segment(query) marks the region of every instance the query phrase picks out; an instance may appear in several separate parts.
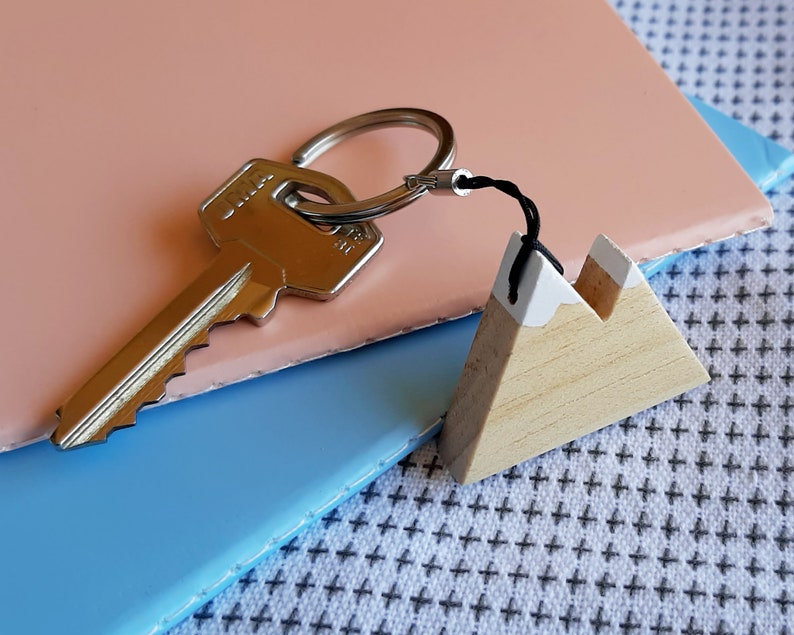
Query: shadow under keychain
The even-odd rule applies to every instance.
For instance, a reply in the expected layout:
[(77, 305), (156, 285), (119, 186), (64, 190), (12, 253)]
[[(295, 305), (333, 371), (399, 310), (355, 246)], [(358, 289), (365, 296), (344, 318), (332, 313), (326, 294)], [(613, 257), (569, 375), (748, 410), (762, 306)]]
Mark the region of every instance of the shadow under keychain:
[[(637, 265), (605, 235), (596, 236), (576, 283), (572, 285), (563, 278), (563, 266), (539, 240), (540, 217), (537, 205), (512, 182), (473, 175), (468, 170), (443, 168), (406, 176), (402, 197), (426, 193), (468, 196), (474, 190), (492, 187), (518, 200), (524, 214), (528, 231), (511, 236), (445, 419), (439, 441), (440, 455), (454, 477), (463, 484), (477, 481), (662, 402), (710, 380), (707, 373), (657, 299)], [(360, 202), (342, 206), (302, 201), (294, 207), (315, 223), (368, 221), (408, 204), (395, 198), (399, 188), (378, 198), (378, 205), (368, 206)]]

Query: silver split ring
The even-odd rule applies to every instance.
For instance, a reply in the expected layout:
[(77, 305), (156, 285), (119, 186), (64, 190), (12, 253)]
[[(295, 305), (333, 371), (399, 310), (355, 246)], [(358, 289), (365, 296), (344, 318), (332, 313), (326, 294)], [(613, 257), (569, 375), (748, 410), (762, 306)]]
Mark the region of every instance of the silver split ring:
[[(394, 108), (375, 111), (352, 117), (325, 129), (299, 147), (292, 155), (292, 163), (298, 167), (306, 167), (323, 153), (342, 141), (355, 135), (382, 128), (404, 126), (423, 128), (433, 134), (438, 139), (438, 147), (430, 162), (417, 176), (422, 176), (451, 166), (455, 156), (455, 142), (452, 127), (446, 119), (431, 111), (413, 108)], [(290, 197), (290, 205), (305, 218), (313, 222), (335, 224), (365, 222), (402, 208), (427, 193), (429, 187), (418, 179), (406, 182), (387, 192), (364, 200), (345, 203), (320, 203), (305, 198), (298, 192), (293, 192)]]

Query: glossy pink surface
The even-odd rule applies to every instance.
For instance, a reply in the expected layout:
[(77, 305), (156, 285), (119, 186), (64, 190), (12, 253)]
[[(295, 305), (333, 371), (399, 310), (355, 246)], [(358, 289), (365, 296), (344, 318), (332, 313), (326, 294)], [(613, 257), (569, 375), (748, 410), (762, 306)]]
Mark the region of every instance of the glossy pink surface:
[[(51, 430), (56, 407), (210, 261), (215, 249), (195, 216), (201, 201), (252, 156), (287, 161), (292, 150), (315, 132), (345, 117), (379, 108), (409, 105), (438, 111), (453, 124), (459, 142), (458, 167), (516, 181), (539, 205), (543, 219), (542, 241), (575, 273), (596, 233), (606, 233), (637, 261), (759, 227), (772, 217), (765, 199), (610, 8), (599, 2), (545, 0), (505, 3), (499, 11), (461, 10), (460, 2), (404, 2), (388, 15), (379, 3), (162, 2), (152, 5), (72, 1), (15, 3), (0, 23), (0, 94), (4, 95), (0, 135), (0, 187), (5, 243), (0, 251), (3, 349), (0, 388), (0, 447), (22, 443)], [(266, 328), (240, 323), (214, 331), (211, 347), (188, 356), (188, 374), (169, 383), (170, 395), (185, 395), (470, 312), (485, 302), (510, 232), (522, 226), (519, 207), (498, 192), (476, 192), (466, 199), (429, 197), (379, 222), (387, 241), (380, 255), (340, 297), (329, 304), (284, 297)], [(343, 179), (361, 197), (395, 186), (403, 175), (422, 168), (433, 151), (433, 138), (418, 131), (394, 130), (360, 137), (340, 146), (314, 165)]]

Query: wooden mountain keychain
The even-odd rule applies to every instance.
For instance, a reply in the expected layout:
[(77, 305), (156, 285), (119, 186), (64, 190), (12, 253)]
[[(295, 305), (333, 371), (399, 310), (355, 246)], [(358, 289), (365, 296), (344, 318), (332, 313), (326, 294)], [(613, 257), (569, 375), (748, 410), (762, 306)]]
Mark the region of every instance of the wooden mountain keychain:
[(636, 264), (605, 236), (597, 236), (576, 282), (572, 285), (562, 277), (562, 268), (552, 254), (538, 241), (539, 219), (537, 208), (513, 183), (465, 175), (456, 180), (459, 190), (493, 186), (519, 199), (527, 219), (528, 231), (525, 237), (517, 233), (511, 237), (446, 417), (439, 441), (440, 454), (453, 476), (462, 484), (474, 482), (657, 404), (708, 381), (709, 376), (659, 302)]

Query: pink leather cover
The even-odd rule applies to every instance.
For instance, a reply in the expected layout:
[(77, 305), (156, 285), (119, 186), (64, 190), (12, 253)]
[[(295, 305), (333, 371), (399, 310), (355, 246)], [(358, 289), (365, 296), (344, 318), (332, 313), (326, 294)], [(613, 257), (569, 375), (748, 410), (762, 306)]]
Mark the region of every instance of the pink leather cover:
[[(329, 3), (210, 2), (111, 3), (77, 0), (16, 3), (6, 9), (0, 27), (0, 188), (5, 241), (0, 251), (3, 347), (0, 392), (0, 447), (12, 447), (50, 432), (56, 407), (210, 261), (215, 248), (195, 217), (199, 203), (252, 156), (286, 161), (294, 148), (317, 131), (345, 117), (379, 108), (409, 105), (438, 111), (452, 122), (459, 142), (458, 164), (476, 173), (515, 180), (539, 204), (543, 218), (542, 239), (574, 273), (596, 233), (607, 233), (638, 261), (760, 227), (772, 218), (768, 203), (606, 3), (563, 0), (500, 3), (498, 10), (446, 0), (431, 3), (407, 0), (387, 12), (383, 4), (357, 0)], [(517, 205), (498, 193), (476, 192), (466, 199), (429, 197), (379, 222), (387, 241), (380, 255), (338, 299), (328, 304), (284, 297), (267, 327), (259, 329), (243, 321), (213, 332), (211, 347), (189, 355), (188, 374), (169, 383), (169, 395), (182, 396), (468, 313), (485, 302), (507, 238), (522, 222)], [(433, 152), (434, 140), (420, 131), (392, 129), (347, 141), (314, 165), (345, 180), (359, 197), (394, 187), (403, 175), (421, 169)]]

